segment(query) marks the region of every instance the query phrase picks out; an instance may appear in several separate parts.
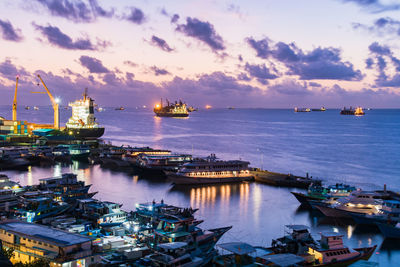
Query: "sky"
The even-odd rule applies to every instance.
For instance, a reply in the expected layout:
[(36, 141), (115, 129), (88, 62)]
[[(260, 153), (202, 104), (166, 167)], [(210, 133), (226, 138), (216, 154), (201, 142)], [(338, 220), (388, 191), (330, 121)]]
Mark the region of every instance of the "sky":
[(377, 108), (400, 108), (400, 2), (396, 0), (227, 0), (170, 1), (162, 0), (111, 1), (103, 0), (1, 0), (0, 5), (0, 105), (11, 105), (15, 87), (15, 78), (19, 77), (18, 105), (50, 105), (47, 95), (30, 93), (44, 90), (37, 77), (39, 73), (53, 95), (60, 98), (63, 105), (80, 97), (85, 87), (100, 106), (152, 106), (162, 98), (172, 101), (180, 99), (192, 106), (202, 107), (208, 104), (217, 107), (281, 108), (316, 107), (340, 108), (344, 106), (359, 106)]

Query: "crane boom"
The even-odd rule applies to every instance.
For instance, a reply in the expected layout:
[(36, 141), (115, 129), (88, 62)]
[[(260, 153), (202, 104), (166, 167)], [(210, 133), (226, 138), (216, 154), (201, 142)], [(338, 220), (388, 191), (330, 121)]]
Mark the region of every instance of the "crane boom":
[(39, 74), (38, 73), (38, 77), (42, 83), (52, 103), (53, 108), (54, 112), (54, 127), (55, 129), (59, 129), (60, 128), (59, 121), (59, 105), (50, 92)]
[(16, 80), (16, 84), (14, 97), (12, 109), (12, 119), (13, 121), (17, 120), (17, 96), (18, 82), (19, 78), (17, 75)]

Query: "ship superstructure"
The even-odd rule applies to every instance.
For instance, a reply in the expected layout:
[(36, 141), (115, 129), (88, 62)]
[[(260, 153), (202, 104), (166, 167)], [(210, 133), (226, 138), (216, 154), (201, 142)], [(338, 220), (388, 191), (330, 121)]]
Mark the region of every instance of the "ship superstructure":
[(104, 133), (104, 127), (101, 127), (96, 121), (94, 114), (94, 100), (87, 95), (87, 90), (86, 89), (82, 97), (84, 98), (68, 104), (72, 109), (72, 115), (66, 124), (66, 130), (69, 135), (73, 135), (77, 138), (82, 138), (89, 139), (101, 137)]

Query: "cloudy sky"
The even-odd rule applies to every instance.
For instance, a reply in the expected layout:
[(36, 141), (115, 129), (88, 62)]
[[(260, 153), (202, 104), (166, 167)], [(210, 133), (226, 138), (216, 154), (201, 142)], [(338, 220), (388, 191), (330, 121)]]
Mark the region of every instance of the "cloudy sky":
[(42, 105), (50, 104), (46, 96), (29, 92), (43, 90), (35, 75), (40, 74), (54, 95), (59, 96), (64, 104), (79, 97), (86, 86), (91, 96), (102, 106), (126, 106), (153, 105), (162, 97), (172, 100), (181, 99), (195, 106), (213, 105), (219, 107), (235, 106), (240, 107), (291, 108), (295, 106), (336, 107), (361, 105), (371, 107), (400, 107), (400, 5), (398, 0), (236, 0), (167, 1), (163, 0), (120, 0), (116, 1), (98, 0), (3, 0), (0, 4), (0, 105), (11, 105), (16, 75), (20, 77), (19, 104)]

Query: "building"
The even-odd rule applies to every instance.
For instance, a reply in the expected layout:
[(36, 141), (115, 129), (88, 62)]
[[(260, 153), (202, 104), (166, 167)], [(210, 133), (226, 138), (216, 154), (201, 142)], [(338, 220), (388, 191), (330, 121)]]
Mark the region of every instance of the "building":
[(100, 262), (100, 255), (94, 253), (93, 238), (60, 230), (37, 224), (20, 221), (10, 220), (0, 222), (0, 239), (4, 248), (14, 248), (14, 255), (10, 262), (15, 263), (19, 262), (26, 263), (34, 261), (38, 259), (43, 259), (49, 261), (51, 267), (86, 267), (92, 264)]

